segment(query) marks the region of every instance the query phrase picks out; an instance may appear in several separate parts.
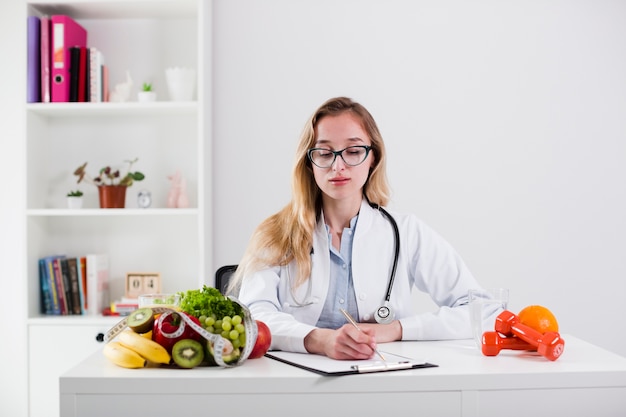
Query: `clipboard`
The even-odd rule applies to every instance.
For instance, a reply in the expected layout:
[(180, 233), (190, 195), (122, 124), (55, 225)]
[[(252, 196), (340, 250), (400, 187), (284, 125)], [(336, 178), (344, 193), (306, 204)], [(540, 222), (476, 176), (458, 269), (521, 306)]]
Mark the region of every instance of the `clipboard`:
[(266, 357), (324, 376), (339, 376), (393, 371), (435, 367), (439, 366), (425, 361), (413, 359), (387, 352), (382, 352), (387, 360), (383, 361), (379, 359), (359, 360), (337, 360), (321, 355), (302, 353), (279, 351), (270, 351), (265, 354)]

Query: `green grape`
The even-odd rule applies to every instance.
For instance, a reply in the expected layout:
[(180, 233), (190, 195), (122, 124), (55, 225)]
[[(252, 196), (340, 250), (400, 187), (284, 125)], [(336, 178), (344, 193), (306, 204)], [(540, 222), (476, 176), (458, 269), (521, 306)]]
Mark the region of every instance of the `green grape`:
[(222, 329), (222, 321), (223, 320), (219, 319), (215, 321), (213, 325), (216, 329)]
[(229, 333), (229, 339), (233, 341), (235, 340), (239, 340), (239, 332), (236, 330), (231, 330)]
[(207, 317), (204, 315), (200, 315), (198, 318), (199, 322), (204, 325), (205, 322)]
[(229, 333), (231, 332), (224, 330), (221, 332), (221, 336), (226, 339), (230, 338), (229, 337)]
[(231, 323), (231, 317), (229, 316), (224, 316), (222, 319), (223, 322), (226, 322)]
[(206, 330), (211, 333), (215, 333), (215, 328), (212, 326), (208, 326), (207, 325)]
[(230, 321), (223, 321), (222, 324), (222, 329), (225, 331), (230, 331), (232, 329), (232, 325)]
[(237, 339), (233, 340), (232, 341), (233, 348), (237, 349), (237, 348), (241, 347), (241, 343), (238, 337)]
[(235, 325), (235, 330), (236, 330), (240, 333), (244, 333), (245, 331), (245, 326), (242, 324), (240, 323)]
[(242, 323), (242, 317), (238, 315), (234, 315), (231, 320), (232, 324), (236, 326)]
[(243, 346), (245, 345), (246, 337), (245, 333), (240, 333), (239, 337), (240, 345)]
[(213, 326), (215, 322), (215, 318), (211, 316), (205, 318), (204, 322), (206, 326)]

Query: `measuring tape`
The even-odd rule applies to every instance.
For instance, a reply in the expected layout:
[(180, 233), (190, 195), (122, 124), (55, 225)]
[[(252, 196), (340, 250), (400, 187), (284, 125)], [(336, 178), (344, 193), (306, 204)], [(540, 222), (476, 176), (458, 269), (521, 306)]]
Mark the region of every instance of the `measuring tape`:
[[(221, 367), (233, 367), (242, 364), (249, 356), (253, 348), (258, 335), (258, 328), (256, 322), (252, 317), (248, 308), (237, 300), (234, 296), (227, 297), (237, 304), (242, 308), (244, 314), (243, 321), (246, 337), (246, 342), (239, 358), (236, 362), (228, 364), (223, 361), (223, 352), (225, 348), (232, 345), (230, 341), (217, 334), (210, 333), (192, 320), (186, 314), (182, 314), (177, 310), (167, 307), (150, 307), (155, 314), (161, 314), (166, 315), (177, 314), (181, 317), (185, 324), (189, 326), (213, 345), (214, 357), (216, 363)], [(124, 330), (128, 327), (127, 322), (127, 318), (125, 317), (111, 328), (107, 332), (104, 337), (104, 343), (108, 342), (112, 340)], [(172, 337), (180, 336), (184, 330), (184, 326), (180, 326)]]

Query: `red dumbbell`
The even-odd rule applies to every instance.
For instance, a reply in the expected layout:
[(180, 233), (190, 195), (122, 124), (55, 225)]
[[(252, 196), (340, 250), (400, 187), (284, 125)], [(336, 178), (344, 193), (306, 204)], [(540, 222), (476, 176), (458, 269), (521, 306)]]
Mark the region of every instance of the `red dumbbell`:
[(488, 331), (483, 333), (482, 340), (482, 353), (486, 356), (497, 356), (502, 349), (523, 350), (535, 351), (537, 347), (515, 336), (505, 337), (494, 331)]
[(519, 318), (512, 312), (505, 310), (497, 316), (495, 323), (495, 330), (505, 336), (514, 335), (536, 347), (538, 353), (550, 360), (554, 361), (563, 353), (564, 347), (564, 340), (560, 336), (558, 332), (547, 332), (543, 334), (532, 328), (519, 322)]

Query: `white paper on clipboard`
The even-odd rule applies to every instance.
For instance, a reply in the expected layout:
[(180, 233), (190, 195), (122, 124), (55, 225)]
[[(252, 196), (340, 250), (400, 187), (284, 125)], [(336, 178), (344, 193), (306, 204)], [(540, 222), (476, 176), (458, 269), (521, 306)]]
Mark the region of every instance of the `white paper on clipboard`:
[(387, 352), (382, 352), (386, 362), (379, 359), (359, 360), (338, 360), (332, 359), (326, 356), (313, 354), (278, 351), (269, 351), (265, 356), (282, 362), (291, 365), (323, 375), (328, 376), (335, 376), (365, 373), (393, 371), (397, 370), (433, 367), (438, 366), (422, 360), (413, 359)]

